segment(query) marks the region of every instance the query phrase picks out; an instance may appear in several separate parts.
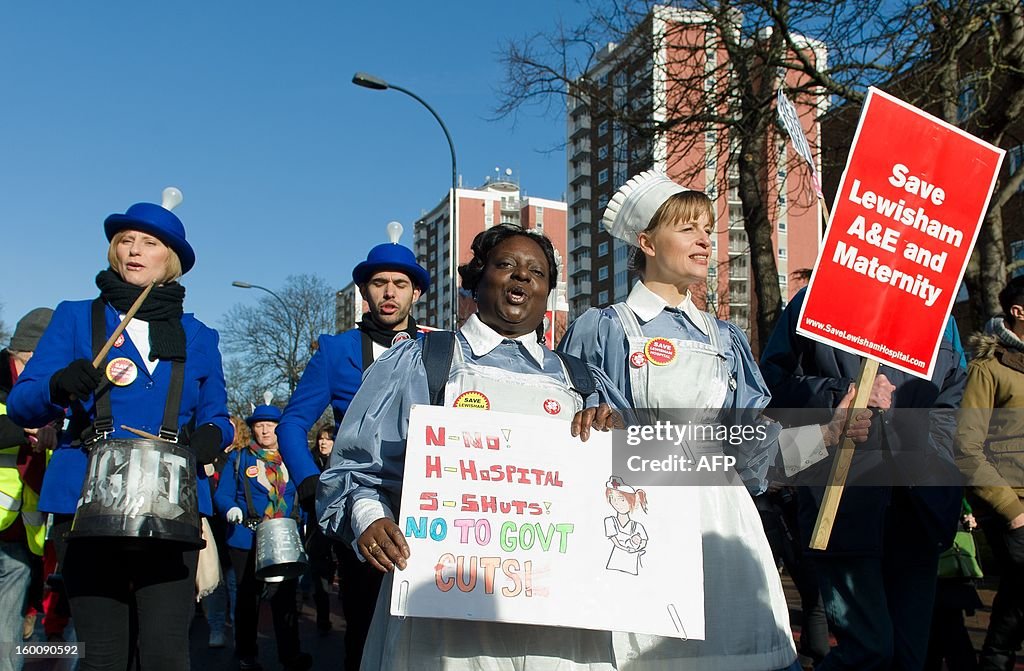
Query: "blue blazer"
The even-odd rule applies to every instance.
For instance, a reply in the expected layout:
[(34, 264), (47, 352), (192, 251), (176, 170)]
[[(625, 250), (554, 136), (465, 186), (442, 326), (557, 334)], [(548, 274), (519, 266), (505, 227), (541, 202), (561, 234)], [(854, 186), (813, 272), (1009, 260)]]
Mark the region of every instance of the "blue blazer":
[(308, 433), (328, 405), (334, 410), (335, 428), (346, 411), (361, 383), (363, 374), (362, 355), (362, 334), (357, 328), (335, 335), (321, 335), (318, 339), (318, 348), (306, 367), (276, 429), (281, 455), (294, 481), (299, 484), (308, 476), (319, 476), (320, 470), (313, 461), (307, 441)]
[[(58, 305), (35, 352), (8, 398), (8, 413), (15, 422), (25, 426), (37, 426), (64, 416), (64, 408), (51, 402), (49, 388), (51, 376), (77, 358), (92, 359), (91, 300), (64, 302)], [(180, 427), (193, 422), (196, 427), (210, 422), (221, 429), (223, 447), (233, 440), (233, 428), (228, 419), (227, 400), (217, 333), (190, 314), (184, 314), (181, 321), (186, 335), (185, 377), (178, 421)], [(123, 342), (109, 351), (107, 361), (120, 357), (129, 358), (137, 367), (137, 378), (126, 386), (109, 385), (114, 428), (111, 438), (137, 438), (120, 428), (122, 424), (155, 434), (159, 432), (167, 395), (171, 365), (161, 360), (152, 374), (126, 332)], [(43, 485), (39, 507), (44, 512), (72, 514), (76, 510), (86, 472), (87, 452), (69, 444), (78, 438), (65, 431), (49, 463)], [(208, 515), (212, 513), (211, 499), (203, 468), (198, 468), (200, 512)], [(73, 411), (86, 416), (71, 418), (93, 421), (95, 400), (91, 397), (73, 405)], [(111, 334), (120, 322), (116, 309), (106, 305), (106, 334)]]
[[(259, 470), (249, 471), (250, 468), (260, 469), (264, 468), (257, 458), (247, 449), (233, 450), (223, 468), (214, 498), (215, 507), (218, 513), (223, 516), (233, 507), (241, 508), (244, 519), (253, 516), (261, 518), (268, 503), (268, 490), (258, 480)], [(231, 547), (244, 550), (252, 549), (254, 533), (243, 524), (228, 524), (227, 529), (227, 544)], [(285, 487), (286, 516), (296, 515), (296, 479), (292, 478), (289, 470), (289, 478)], [(245, 494), (245, 482), (248, 482), (254, 510), (248, 510)]]

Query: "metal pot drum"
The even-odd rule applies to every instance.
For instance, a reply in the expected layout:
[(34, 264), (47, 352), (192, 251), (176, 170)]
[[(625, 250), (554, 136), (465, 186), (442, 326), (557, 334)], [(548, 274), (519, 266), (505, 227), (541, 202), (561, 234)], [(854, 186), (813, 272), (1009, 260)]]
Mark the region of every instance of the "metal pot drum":
[(168, 441), (144, 439), (115, 439), (96, 442), (90, 450), (86, 477), (69, 538), (117, 538), (126, 540), (169, 541), (196, 547), (203, 547), (200, 515), (198, 507), (196, 465), (194, 455), (188, 448)]
[(296, 520), (288, 517), (270, 519), (262, 521), (257, 528), (256, 539), (255, 578), (271, 582), (300, 577), (308, 568), (308, 560), (302, 542)]

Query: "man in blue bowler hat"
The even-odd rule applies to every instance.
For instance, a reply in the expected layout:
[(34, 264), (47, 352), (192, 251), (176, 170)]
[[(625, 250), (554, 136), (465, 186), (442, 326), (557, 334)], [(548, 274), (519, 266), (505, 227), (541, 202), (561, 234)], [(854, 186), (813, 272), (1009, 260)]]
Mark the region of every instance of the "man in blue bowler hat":
[[(410, 314), (413, 304), (430, 287), (430, 275), (417, 262), (413, 251), (397, 243), (401, 233), (401, 226), (388, 226), (391, 242), (375, 246), (364, 260), (353, 269), (352, 276), (369, 308), (356, 328), (336, 335), (320, 335), (316, 352), (308, 364), (289, 402), (277, 430), (282, 457), (299, 484), (299, 497), (304, 508), (312, 511), (319, 473), (308, 448), (307, 435), (329, 404), (333, 411), (336, 430), (360, 384), (364, 370), (381, 354), (396, 342), (417, 337), (417, 324)], [(342, 606), (346, 622), (345, 647), (345, 669), (354, 671), (359, 668), (363, 648), (383, 575), (362, 561), (352, 549), (339, 543), (334, 547), (340, 563), (339, 571)]]

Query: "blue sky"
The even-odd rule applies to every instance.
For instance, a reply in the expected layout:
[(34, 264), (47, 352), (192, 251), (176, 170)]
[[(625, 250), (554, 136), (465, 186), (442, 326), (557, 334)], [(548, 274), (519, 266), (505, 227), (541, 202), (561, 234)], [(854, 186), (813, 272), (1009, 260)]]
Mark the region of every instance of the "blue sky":
[(0, 278), (0, 317), (9, 327), (31, 307), (96, 296), (93, 277), (106, 263), (102, 219), (139, 201), (159, 202), (162, 187), (177, 185), (185, 195), (178, 212), (197, 251), (197, 265), (184, 279), (187, 309), (215, 327), (232, 304), (256, 301), (260, 294), (230, 287), (235, 278), (277, 289), (289, 274), (316, 272), (338, 288), (349, 282), (351, 269), (372, 245), (385, 241), (385, 223), (397, 219), (407, 228), (401, 241), (411, 245), (413, 220), (443, 197), (450, 182), (450, 159), (443, 133), (426, 110), (402, 93), (371, 91), (349, 83), (355, 70), (372, 73), (417, 92), (441, 114), (453, 135), (464, 185), (477, 186), (498, 167), (514, 169), (528, 195), (558, 199), (566, 189), (564, 153), (555, 149), (564, 137), (564, 119), (536, 111), (512, 120), (490, 121), (503, 72), (497, 53), (505, 40), (552, 29), (560, 19), (572, 24), (585, 10), (571, 1), (523, 0), (515, 3), (406, 1), (370, 3), (317, 0), (289, 3), (260, 0), (174, 3), (61, 1), (0, 3), (0, 225), (4, 239)]

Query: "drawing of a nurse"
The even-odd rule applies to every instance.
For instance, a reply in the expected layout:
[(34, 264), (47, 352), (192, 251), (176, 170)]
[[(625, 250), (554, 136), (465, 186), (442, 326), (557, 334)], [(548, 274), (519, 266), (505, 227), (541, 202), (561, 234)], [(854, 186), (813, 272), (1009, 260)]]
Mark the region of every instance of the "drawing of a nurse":
[(637, 575), (641, 556), (645, 553), (648, 540), (648, 535), (643, 525), (629, 516), (639, 506), (647, 513), (647, 497), (645, 491), (628, 486), (617, 476), (611, 476), (606, 485), (606, 498), (616, 514), (604, 519), (605, 534), (612, 543), (612, 549), (606, 566), (607, 570), (615, 570)]

